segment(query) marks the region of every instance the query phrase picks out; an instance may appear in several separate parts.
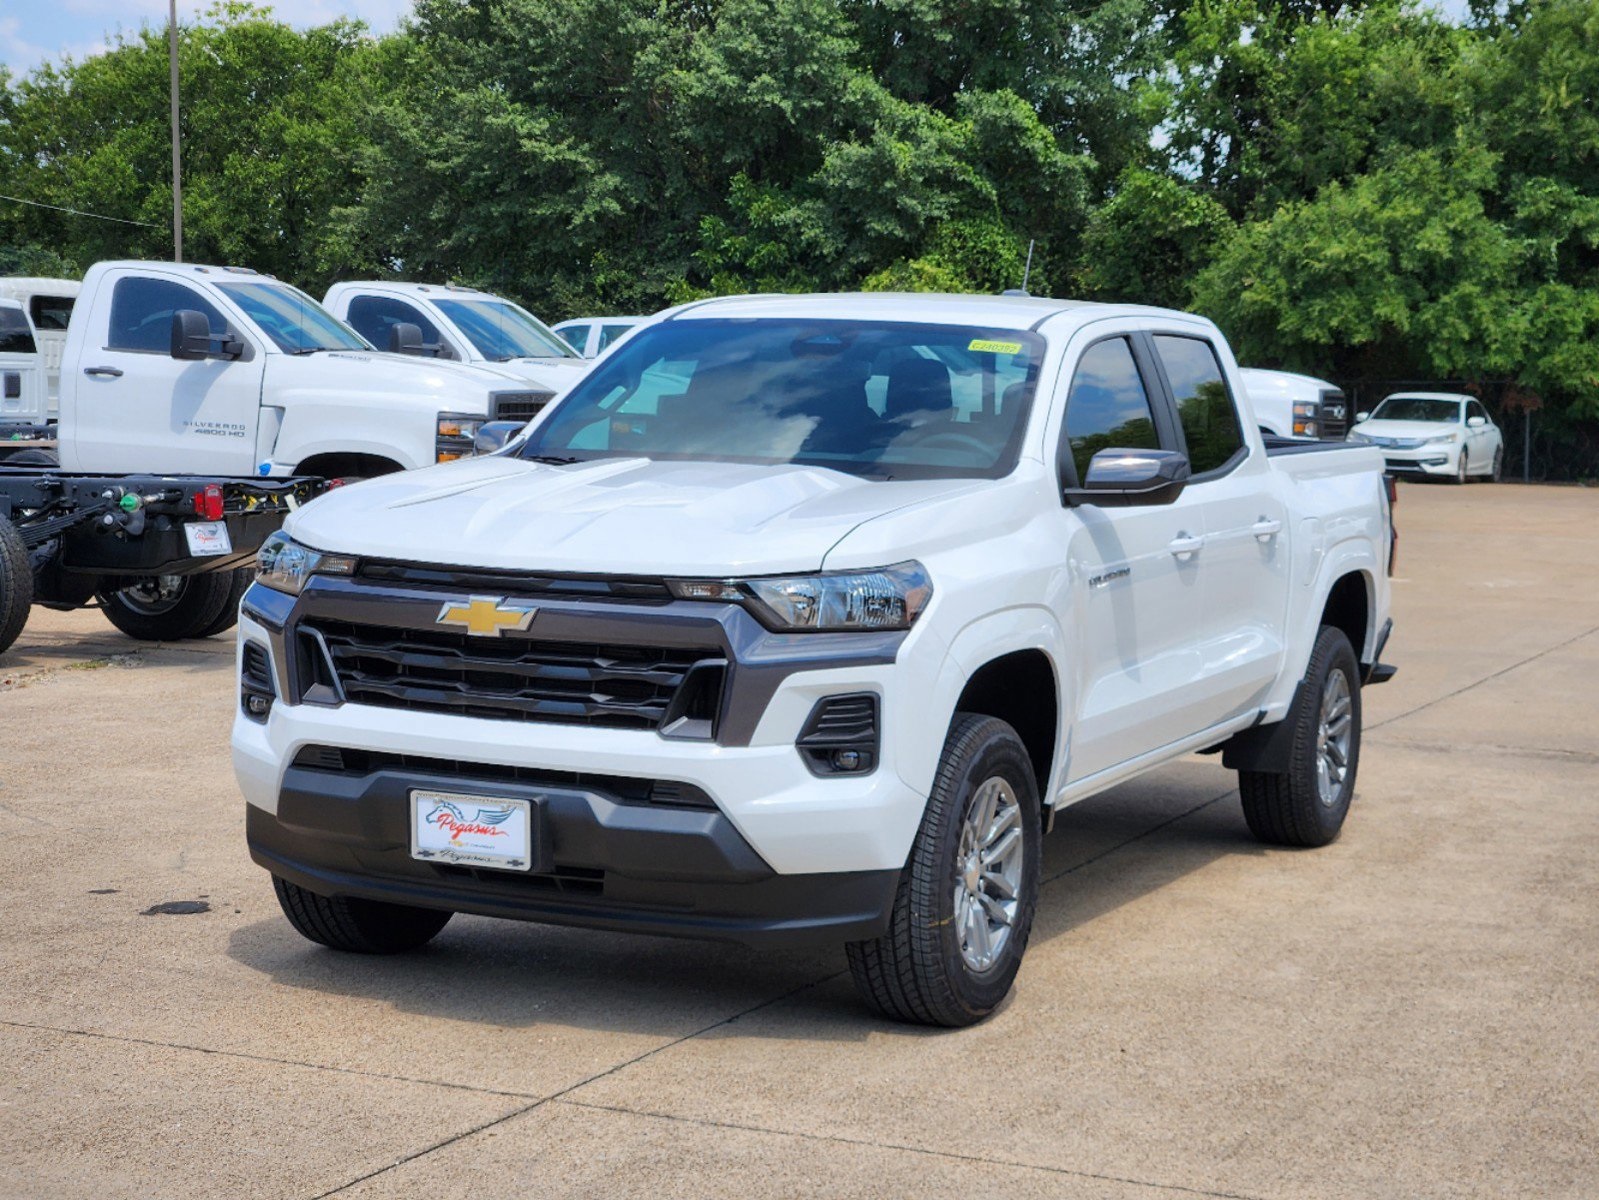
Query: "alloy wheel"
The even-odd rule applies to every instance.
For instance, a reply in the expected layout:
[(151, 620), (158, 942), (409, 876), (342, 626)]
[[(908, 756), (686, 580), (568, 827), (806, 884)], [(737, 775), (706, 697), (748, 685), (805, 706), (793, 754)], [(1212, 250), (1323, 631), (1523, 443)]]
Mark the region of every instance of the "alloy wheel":
[(1010, 940), (1018, 914), (1024, 864), (1024, 824), (1021, 807), (1012, 785), (1004, 777), (992, 776), (975, 789), (962, 823), (955, 864), (953, 920), (962, 958), (973, 972), (984, 972), (999, 962)]
[(1343, 671), (1335, 669), (1330, 672), (1322, 690), (1318, 728), (1316, 770), (1318, 797), (1323, 805), (1330, 807), (1338, 802), (1348, 772), (1353, 735), (1352, 701), (1349, 683)]

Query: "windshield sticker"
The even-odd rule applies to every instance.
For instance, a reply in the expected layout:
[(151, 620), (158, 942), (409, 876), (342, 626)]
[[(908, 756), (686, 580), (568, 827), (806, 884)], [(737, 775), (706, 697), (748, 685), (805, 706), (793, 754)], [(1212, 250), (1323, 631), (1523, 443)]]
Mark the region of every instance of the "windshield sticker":
[(1019, 342), (1015, 342), (973, 339), (966, 348), (971, 352), (983, 352), (999, 354), (1017, 354), (1021, 352), (1023, 345)]

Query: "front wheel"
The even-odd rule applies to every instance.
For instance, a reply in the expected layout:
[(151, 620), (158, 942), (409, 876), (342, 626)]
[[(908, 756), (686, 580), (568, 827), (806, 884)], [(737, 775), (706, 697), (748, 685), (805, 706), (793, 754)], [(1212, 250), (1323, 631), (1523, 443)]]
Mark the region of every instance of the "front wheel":
[(1029, 938), (1039, 888), (1041, 823), (1037, 787), (1027, 750), (1011, 726), (992, 717), (958, 713), (950, 729), (924, 816), (900, 880), (888, 931), (877, 939), (848, 944), (847, 953), (853, 979), (863, 999), (883, 1015), (906, 1022), (951, 1027), (972, 1025), (990, 1014), (1010, 992)]
[(395, 954), (417, 949), (438, 934), (449, 921), (453, 913), (351, 897), (324, 897), (274, 875), (274, 888), (284, 915), (301, 935), (314, 942), (345, 952), (379, 955)]
[(217, 626), (225, 614), (235, 585), (235, 571), (218, 571), (192, 575), (147, 577), (123, 589), (98, 593), (105, 615), (112, 624), (130, 637), (148, 641), (175, 641), (207, 636), (231, 625), (231, 621)]
[(1459, 451), (1457, 471), (1453, 482), (1457, 485), (1466, 485), (1469, 481), (1469, 456), (1467, 451), (1464, 447)]
[(1321, 627), (1293, 710), (1284, 719), (1291, 723), (1292, 742), (1286, 772), (1239, 771), (1239, 787), (1245, 818), (1256, 839), (1271, 844), (1310, 848), (1328, 844), (1339, 836), (1354, 793), (1361, 738), (1360, 665), (1346, 635), (1339, 628)]
[(1492, 462), (1492, 466), (1489, 478), (1491, 482), (1497, 483), (1502, 480), (1503, 460), (1504, 454), (1502, 446), (1495, 450), (1494, 456)]

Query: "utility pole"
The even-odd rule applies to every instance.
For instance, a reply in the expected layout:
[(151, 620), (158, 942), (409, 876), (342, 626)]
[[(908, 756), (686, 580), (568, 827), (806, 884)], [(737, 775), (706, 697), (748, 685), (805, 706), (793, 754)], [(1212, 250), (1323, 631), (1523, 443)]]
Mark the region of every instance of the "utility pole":
[(180, 147), (177, 0), (169, 0), (170, 113), (172, 160), (173, 224), (174, 261), (181, 263), (183, 258), (182, 197)]

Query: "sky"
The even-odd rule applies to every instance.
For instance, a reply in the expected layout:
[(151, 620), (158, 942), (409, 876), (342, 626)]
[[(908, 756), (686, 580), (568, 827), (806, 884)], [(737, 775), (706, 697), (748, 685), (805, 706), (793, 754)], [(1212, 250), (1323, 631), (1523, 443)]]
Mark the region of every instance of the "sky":
[[(166, 27), (169, 0), (0, 0), (0, 60), (15, 74), (23, 74), (47, 60), (69, 54), (80, 59), (103, 49), (119, 29), (132, 34), (144, 24)], [(341, 16), (362, 18), (377, 32), (388, 32), (411, 7), (411, 0), (265, 0), (278, 17), (302, 28), (325, 23)], [(178, 0), (180, 22), (209, 6), (209, 0)]]
[[(44, 61), (70, 55), (80, 59), (103, 49), (119, 28), (132, 34), (144, 23), (165, 26), (168, 0), (0, 0), (0, 60), (16, 75), (24, 74)], [(391, 31), (410, 6), (410, 0), (270, 0), (275, 15), (301, 28), (323, 23), (340, 16), (361, 17), (378, 33)], [(1455, 17), (1465, 14), (1467, 0), (1431, 0), (1434, 6)], [(179, 0), (180, 20), (205, 8), (209, 0)]]

